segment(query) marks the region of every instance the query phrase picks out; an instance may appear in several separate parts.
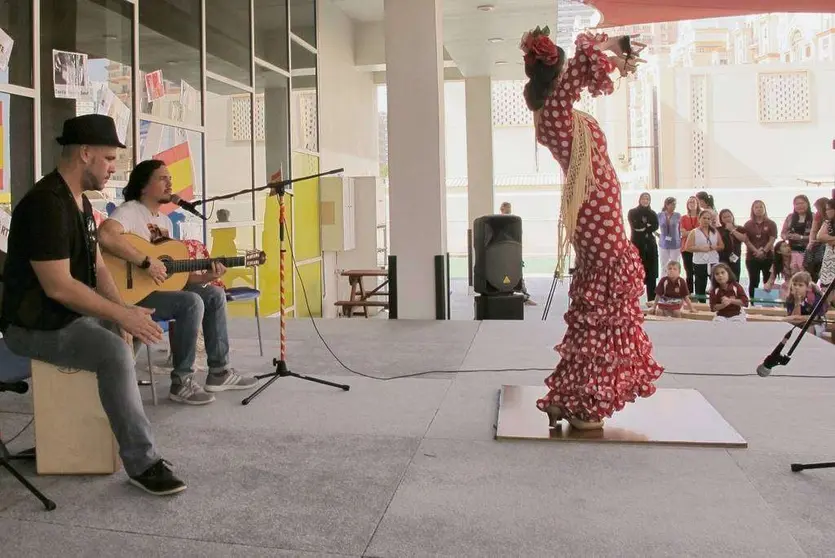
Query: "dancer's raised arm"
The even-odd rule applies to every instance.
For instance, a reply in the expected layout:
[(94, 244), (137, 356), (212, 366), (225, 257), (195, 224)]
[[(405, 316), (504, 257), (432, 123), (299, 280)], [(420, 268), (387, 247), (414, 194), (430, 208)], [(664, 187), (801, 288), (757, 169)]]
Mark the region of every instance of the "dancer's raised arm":
[(606, 51), (610, 50), (615, 42), (605, 34), (580, 33), (575, 42), (576, 48), (574, 56), (569, 60), (557, 87), (556, 94), (560, 110), (570, 110), (573, 104), (579, 100), (581, 92), (584, 88), (588, 88), (590, 94), (595, 97), (605, 94), (611, 94), (614, 90), (614, 84), (609, 74), (618, 69), (615, 63), (609, 56)]

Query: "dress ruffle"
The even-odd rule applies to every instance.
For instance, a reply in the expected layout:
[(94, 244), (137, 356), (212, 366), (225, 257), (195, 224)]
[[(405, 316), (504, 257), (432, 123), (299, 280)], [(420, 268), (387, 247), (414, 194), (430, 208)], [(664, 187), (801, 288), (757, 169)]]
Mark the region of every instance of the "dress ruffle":
[[(609, 75), (617, 68), (606, 53), (594, 47), (607, 40), (608, 36), (603, 34), (580, 33), (575, 41), (578, 61), (588, 63), (587, 68), (576, 68), (577, 73), (588, 81), (583, 85), (588, 87), (589, 93), (594, 97), (614, 92), (614, 83)], [(576, 91), (573, 103), (580, 100), (579, 90)], [(577, 78), (568, 72), (567, 78)]]
[(611, 416), (639, 397), (649, 397), (657, 391), (654, 384), (664, 371), (652, 356), (652, 344), (642, 327), (644, 321), (639, 302), (644, 289), (644, 272), (636, 250), (630, 245), (623, 253), (612, 259), (582, 262), (573, 277), (570, 289), (571, 305), (565, 316), (568, 329), (562, 342), (554, 348), (562, 356), (553, 374), (544, 381), (550, 392), (536, 403), (540, 411), (552, 406), (560, 409), (567, 415), (587, 421), (598, 421)]

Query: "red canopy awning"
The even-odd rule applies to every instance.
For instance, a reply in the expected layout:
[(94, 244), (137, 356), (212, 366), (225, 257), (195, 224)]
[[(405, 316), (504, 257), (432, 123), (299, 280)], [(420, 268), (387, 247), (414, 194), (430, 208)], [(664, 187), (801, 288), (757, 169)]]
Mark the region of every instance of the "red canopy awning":
[(835, 0), (582, 0), (597, 9), (602, 15), (601, 28), (652, 23), (768, 13), (790, 12), (795, 13), (835, 13)]

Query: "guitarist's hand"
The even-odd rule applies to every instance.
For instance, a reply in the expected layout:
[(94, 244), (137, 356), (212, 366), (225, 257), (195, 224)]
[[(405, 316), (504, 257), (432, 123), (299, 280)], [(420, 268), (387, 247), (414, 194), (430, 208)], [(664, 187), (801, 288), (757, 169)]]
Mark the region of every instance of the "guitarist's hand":
[(221, 278), (226, 272), (226, 267), (222, 263), (215, 261), (212, 266), (212, 270), (206, 273), (204, 277), (206, 283), (214, 281)]
[(163, 332), (161, 327), (152, 320), (151, 316), (155, 310), (134, 306), (127, 306), (124, 310), (124, 312), (117, 322), (123, 331), (138, 339), (142, 342), (148, 345), (158, 343), (162, 338)]
[(158, 259), (154, 258), (150, 258), (150, 267), (145, 270), (154, 280), (157, 285), (161, 285), (168, 277), (167, 269), (163, 263)]

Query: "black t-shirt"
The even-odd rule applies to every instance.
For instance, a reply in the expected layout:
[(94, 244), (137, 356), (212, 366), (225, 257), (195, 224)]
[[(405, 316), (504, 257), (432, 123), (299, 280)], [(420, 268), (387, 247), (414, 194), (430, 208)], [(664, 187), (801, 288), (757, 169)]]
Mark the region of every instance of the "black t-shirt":
[(95, 266), (97, 231), (90, 202), (83, 196), (84, 213), (80, 211), (65, 181), (56, 170), (41, 179), (29, 193), (25, 195), (13, 211), (8, 242), (8, 252), (3, 273), (3, 297), (1, 326), (4, 331), (9, 324), (28, 329), (41, 330), (60, 329), (79, 317), (78, 313), (47, 297), (36, 276), (30, 261), (49, 261), (69, 259), (71, 276), (92, 288), (96, 285)]

